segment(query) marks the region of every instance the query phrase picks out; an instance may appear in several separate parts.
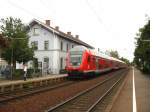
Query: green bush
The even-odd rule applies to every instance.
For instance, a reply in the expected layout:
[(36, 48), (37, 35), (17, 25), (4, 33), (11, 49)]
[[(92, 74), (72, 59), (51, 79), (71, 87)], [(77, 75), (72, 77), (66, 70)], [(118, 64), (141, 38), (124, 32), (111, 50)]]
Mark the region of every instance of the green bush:
[[(24, 76), (24, 72), (23, 69), (17, 69), (15, 71), (13, 71), (13, 79), (23, 79)], [(27, 69), (27, 78), (38, 77), (35, 74), (40, 73), (40, 70), (39, 69), (35, 69), (35, 72), (34, 72), (34, 69)], [(36, 73), (34, 74), (34, 73)]]
[(150, 69), (149, 68), (145, 68), (141, 71), (143, 71), (143, 73), (150, 74)]
[(17, 70), (13, 71), (13, 79), (23, 79), (23, 75), (24, 73), (22, 69), (15, 69)]
[(66, 74), (67, 72), (67, 70), (66, 69), (62, 69), (58, 72), (61, 74)]

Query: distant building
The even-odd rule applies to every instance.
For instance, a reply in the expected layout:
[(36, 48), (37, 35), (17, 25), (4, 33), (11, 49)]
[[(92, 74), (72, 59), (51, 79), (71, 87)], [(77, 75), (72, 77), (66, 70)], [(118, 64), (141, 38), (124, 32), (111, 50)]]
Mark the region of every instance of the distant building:
[(1, 58), (1, 55), (4, 48), (7, 47), (8, 44), (6, 40), (2, 35), (1, 33), (0, 35), (0, 68), (3, 67), (5, 67), (7, 64), (7, 62)]
[(86, 43), (80, 40), (78, 35), (77, 34), (74, 38), (71, 34), (71, 32), (63, 33), (65, 32), (60, 31), (58, 26), (57, 26), (54, 28), (50, 26), (50, 20), (46, 20), (46, 22), (44, 23), (34, 19), (29, 24), (30, 28), (29, 35), (30, 36), (29, 41), (29, 45), (34, 46), (35, 52), (34, 50), (35, 55), (35, 59), (36, 57), (38, 60), (39, 66), (42, 70), (43, 74), (46, 71), (50, 71), (54, 74), (59, 74), (59, 73), (61, 69), (65, 69), (66, 58), (67, 52), (70, 48), (72, 48), (77, 45), (81, 45), (85, 46), (89, 48), (93, 48), (93, 47)]

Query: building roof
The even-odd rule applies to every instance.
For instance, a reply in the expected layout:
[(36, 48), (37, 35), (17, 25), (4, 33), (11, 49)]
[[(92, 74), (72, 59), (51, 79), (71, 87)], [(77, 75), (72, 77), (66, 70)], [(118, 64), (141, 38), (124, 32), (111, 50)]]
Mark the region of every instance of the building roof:
[(63, 38), (74, 42), (80, 45), (82, 45), (92, 49), (94, 49), (94, 47), (84, 42), (78, 38), (74, 37), (70, 34), (67, 34), (59, 30), (57, 26), (57, 28), (54, 28), (45, 24), (45, 23), (38, 21), (40, 20), (33, 19), (29, 24), (30, 26), (34, 26), (32, 25), (38, 24), (42, 27), (48, 30), (49, 31), (50, 31), (58, 35)]

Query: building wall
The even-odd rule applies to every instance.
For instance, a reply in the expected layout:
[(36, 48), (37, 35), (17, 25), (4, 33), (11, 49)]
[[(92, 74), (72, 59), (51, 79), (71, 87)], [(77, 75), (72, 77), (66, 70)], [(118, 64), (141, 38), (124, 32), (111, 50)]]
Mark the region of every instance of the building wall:
[[(38, 25), (34, 25), (31, 29), (31, 30), (29, 34), (31, 38), (29, 40), (30, 45), (32, 41), (38, 41), (39, 45), (38, 43), (38, 50), (44, 50), (44, 41), (48, 40), (50, 44), (49, 45), (49, 50), (55, 49), (54, 48), (54, 42), (53, 44), (54, 39), (53, 32), (50, 32), (44, 29)], [(38, 28), (40, 30), (36, 33), (39, 33), (36, 35), (33, 33), (33, 31), (34, 33), (34, 28)]]
[[(69, 41), (65, 39), (64, 39), (58, 35), (54, 34), (54, 32), (49, 31), (38, 25), (34, 25), (31, 29), (29, 33), (30, 39), (29, 38), (29, 43), (31, 46), (31, 42), (36, 41), (38, 41), (38, 50), (35, 50), (35, 57), (38, 58), (38, 62), (42, 62), (42, 70), (44, 74), (44, 59), (45, 57), (49, 58), (49, 68), (52, 72), (54, 74), (58, 74), (60, 70), (61, 69), (65, 69), (66, 62), (67, 48), (67, 43), (68, 45), (68, 49), (69, 49), (76, 45), (74, 42)], [(44, 49), (44, 41), (49, 41), (49, 49), (47, 50)], [(35, 35), (34, 32), (34, 28), (38, 28), (37, 33), (39, 33)], [(63, 44), (62, 50), (61, 47), (61, 41)]]
[[(71, 48), (73, 48), (71, 47), (76, 45), (76, 44), (70, 41), (64, 39), (57, 35), (55, 35), (54, 42), (54, 49), (55, 49), (53, 53), (53, 65), (54, 73), (59, 73), (59, 70), (64, 69), (65, 69), (66, 63), (67, 49), (67, 43), (68, 45), (68, 50)], [(63, 43), (62, 50), (61, 47), (61, 41)]]
[(0, 59), (0, 67), (3, 67), (1, 66), (5, 67), (9, 64), (4, 60), (1, 58)]
[[(34, 25), (31, 29), (29, 33), (30, 38), (29, 40), (29, 44), (30, 46), (32, 42), (37, 41), (38, 43), (38, 48), (39, 49), (35, 50), (34, 55), (35, 53), (35, 58), (39, 59), (38, 60), (38, 62), (42, 62), (42, 69), (46, 68), (44, 66), (44, 58), (49, 58), (49, 68), (53, 67), (52, 66), (52, 62), (51, 64), (53, 58), (53, 54), (52, 50), (55, 48), (53, 48), (54, 44), (53, 46), (54, 42), (53, 44), (54, 39), (53, 38), (53, 34), (44, 29), (40, 26), (38, 25)], [(44, 41), (48, 41), (49, 43), (48, 50), (45, 50), (44, 47)], [(34, 28), (37, 28), (37, 34), (34, 34)], [(41, 72), (45, 72), (44, 70)]]

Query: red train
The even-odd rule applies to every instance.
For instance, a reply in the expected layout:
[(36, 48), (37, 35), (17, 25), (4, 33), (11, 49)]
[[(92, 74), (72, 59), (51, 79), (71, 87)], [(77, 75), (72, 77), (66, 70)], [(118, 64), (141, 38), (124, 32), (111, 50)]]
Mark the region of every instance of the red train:
[(83, 46), (75, 46), (75, 47), (71, 49), (68, 53), (66, 63), (66, 69), (68, 72), (68, 76), (71, 77), (85, 77), (94, 76), (96, 74), (109, 71), (114, 69), (118, 69), (126, 67), (126, 64), (122, 61), (104, 54), (95, 52), (94, 50), (91, 50)]

